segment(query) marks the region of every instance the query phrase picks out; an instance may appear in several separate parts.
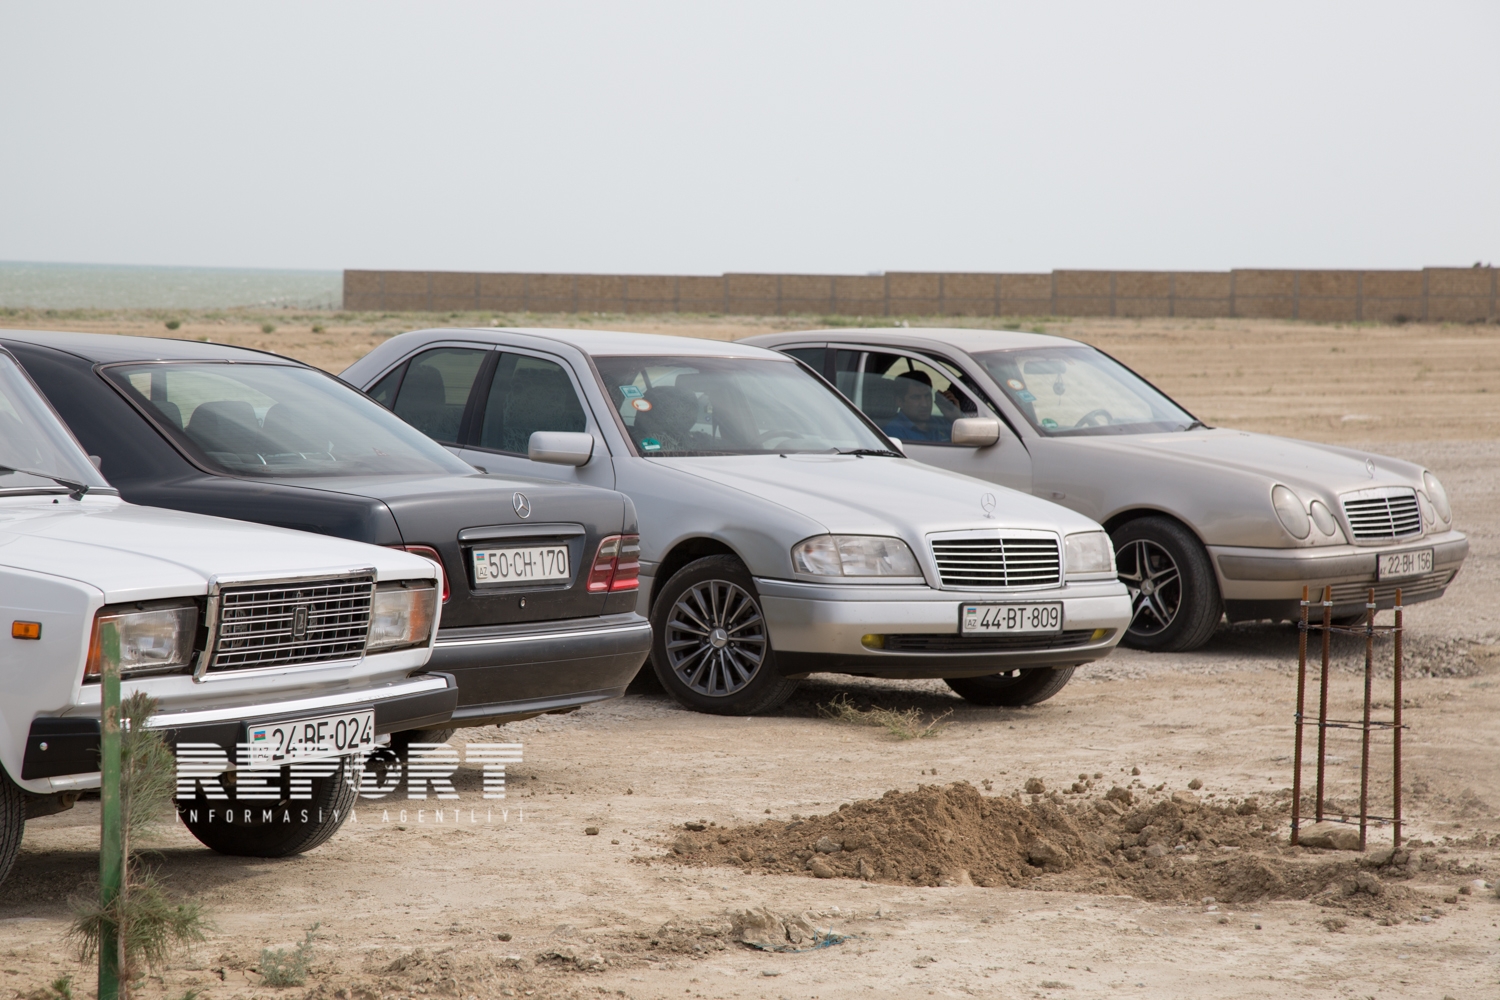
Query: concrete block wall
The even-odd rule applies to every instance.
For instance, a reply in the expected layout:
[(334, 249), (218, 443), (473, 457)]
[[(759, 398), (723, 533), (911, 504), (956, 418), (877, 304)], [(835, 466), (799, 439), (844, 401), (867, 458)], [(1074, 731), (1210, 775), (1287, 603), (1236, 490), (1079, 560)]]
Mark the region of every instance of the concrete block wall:
[(361, 311), (611, 313), (713, 313), (726, 315), (949, 316), (1257, 317), (1317, 321), (1423, 321), (1476, 322), (1500, 320), (1500, 269), (1486, 268), (1428, 268), (1418, 271), (1239, 269), (1224, 272), (1056, 270), (1050, 273), (968, 273), (900, 272), (864, 276), (731, 273), (719, 276), (672, 276), (382, 271), (344, 271), (344, 309)]

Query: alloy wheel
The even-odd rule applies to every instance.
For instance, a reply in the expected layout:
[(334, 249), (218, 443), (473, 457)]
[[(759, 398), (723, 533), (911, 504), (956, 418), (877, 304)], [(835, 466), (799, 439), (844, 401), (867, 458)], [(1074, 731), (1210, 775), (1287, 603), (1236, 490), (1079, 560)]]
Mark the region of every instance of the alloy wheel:
[(670, 667), (681, 682), (694, 692), (711, 697), (724, 697), (740, 691), (754, 679), (765, 660), (768, 645), (764, 619), (754, 597), (735, 583), (724, 580), (706, 580), (690, 587), (679, 596), (668, 617), (665, 650)]
[(1146, 636), (1158, 634), (1170, 626), (1176, 617), (1181, 604), (1182, 594), (1181, 572), (1176, 562), (1164, 547), (1147, 539), (1137, 539), (1128, 542), (1116, 552), (1119, 579), (1126, 585), (1131, 600), (1133, 617), (1128, 630), (1137, 635)]

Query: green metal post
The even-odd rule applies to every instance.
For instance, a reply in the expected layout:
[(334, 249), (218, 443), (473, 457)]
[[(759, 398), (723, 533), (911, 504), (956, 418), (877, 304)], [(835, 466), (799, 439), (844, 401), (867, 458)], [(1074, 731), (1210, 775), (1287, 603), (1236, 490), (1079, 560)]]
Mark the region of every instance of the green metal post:
[[(121, 810), (121, 759), (119, 637), (116, 625), (108, 621), (101, 626), (101, 817), (100, 880), (101, 904), (107, 914), (123, 889), (124, 871), (123, 833)], [(99, 947), (98, 1000), (118, 1000), (120, 993), (119, 927), (107, 919), (103, 922)]]

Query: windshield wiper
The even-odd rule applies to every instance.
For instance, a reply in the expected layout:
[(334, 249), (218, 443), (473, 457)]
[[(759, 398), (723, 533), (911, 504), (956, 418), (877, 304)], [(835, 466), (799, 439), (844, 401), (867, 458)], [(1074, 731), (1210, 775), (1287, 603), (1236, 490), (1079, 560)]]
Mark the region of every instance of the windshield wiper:
[(1205, 429), (1212, 429), (1204, 422), (1195, 418), (1190, 424), (1181, 429), (1185, 432), (1200, 428)]
[(905, 457), (894, 451), (883, 449), (858, 448), (843, 450), (835, 449), (837, 454), (843, 456), (853, 455), (854, 456), (898, 457)]
[(0, 466), (0, 474), (11, 473), (18, 473), (50, 480), (68, 489), (70, 498), (76, 501), (80, 500), (91, 490), (89, 485), (54, 476), (49, 474), (30, 470)]

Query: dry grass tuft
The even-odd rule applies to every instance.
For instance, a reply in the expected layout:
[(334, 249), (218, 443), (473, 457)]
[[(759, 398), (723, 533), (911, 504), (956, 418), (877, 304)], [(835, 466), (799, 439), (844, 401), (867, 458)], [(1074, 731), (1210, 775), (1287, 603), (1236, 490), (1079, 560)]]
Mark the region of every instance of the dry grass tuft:
[(873, 706), (867, 710), (862, 710), (853, 705), (844, 694), (839, 694), (829, 702), (818, 706), (819, 713), (822, 717), (854, 725), (881, 727), (897, 740), (906, 740), (936, 737), (943, 729), (942, 720), (951, 714), (951, 710), (924, 723), (924, 713), (919, 709), (913, 708), (902, 710), (889, 709)]

